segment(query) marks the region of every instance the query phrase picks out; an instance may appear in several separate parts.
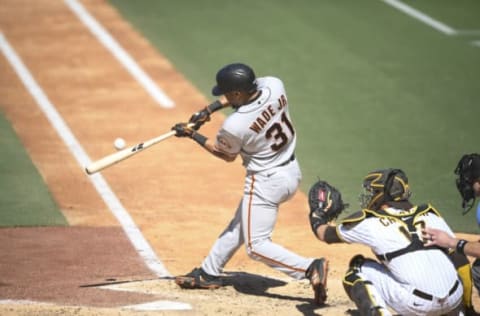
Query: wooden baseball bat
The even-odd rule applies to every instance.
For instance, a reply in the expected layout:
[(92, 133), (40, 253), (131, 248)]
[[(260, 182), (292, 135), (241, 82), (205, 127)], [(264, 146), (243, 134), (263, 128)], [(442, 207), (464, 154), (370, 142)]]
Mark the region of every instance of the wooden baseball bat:
[[(166, 133), (130, 147), (124, 149), (106, 156), (89, 164), (85, 169), (86, 173), (90, 175), (100, 171), (104, 169), (120, 162), (135, 155), (156, 144), (176, 134), (177, 133), (173, 130)], [(195, 125), (191, 123), (186, 126), (191, 127)]]

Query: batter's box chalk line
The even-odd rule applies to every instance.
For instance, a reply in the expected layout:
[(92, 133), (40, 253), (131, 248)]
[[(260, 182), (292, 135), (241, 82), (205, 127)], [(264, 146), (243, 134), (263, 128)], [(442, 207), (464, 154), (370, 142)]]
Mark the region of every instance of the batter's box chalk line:
[(45, 302), (41, 302), (28, 300), (21, 300), (3, 299), (5, 300), (0, 300), (0, 305), (36, 305), (40, 304), (45, 305), (53, 305), (55, 304)]
[(191, 310), (192, 308), (190, 304), (186, 303), (170, 301), (165, 301), (161, 300), (163, 301), (154, 301), (146, 303), (134, 305), (124, 306), (123, 305), (122, 309), (130, 309), (140, 311), (148, 311), (171, 310)]
[[(135, 310), (140, 311), (149, 311), (172, 310), (192, 310), (192, 306), (187, 303), (173, 301), (163, 300), (154, 301), (140, 304), (131, 305), (120, 307), (123, 309)], [(129, 288), (122, 286), (126, 284), (124, 281), (123, 283), (113, 284), (98, 287), (100, 288), (117, 291), (154, 294), (148, 292), (133, 288)], [(129, 283), (140, 282), (140, 281), (133, 281)], [(152, 281), (151, 279), (146, 281)]]

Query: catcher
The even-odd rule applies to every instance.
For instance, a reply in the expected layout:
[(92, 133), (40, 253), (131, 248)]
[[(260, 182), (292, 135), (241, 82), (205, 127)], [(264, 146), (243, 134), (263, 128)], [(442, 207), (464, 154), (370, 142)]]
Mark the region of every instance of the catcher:
[(310, 222), (313, 232), (318, 239), (327, 243), (341, 242), (362, 244), (368, 246), (376, 256), (375, 260), (358, 254), (352, 258), (343, 280), (344, 289), (349, 297), (356, 305), (361, 315), (392, 315), (392, 311), (402, 315), (457, 315), (462, 308), (463, 285), (449, 256), (438, 247), (425, 247), (421, 231), (425, 227), (434, 227), (451, 232), (450, 228), (434, 207), (430, 204), (414, 205), (408, 200), (411, 194), (407, 177), (401, 169), (384, 169), (371, 172), (364, 178), (363, 184), (364, 192), (361, 196), (362, 210), (344, 218), (338, 225), (328, 224), (337, 217), (345, 207), (340, 192), (325, 181), (319, 181), (312, 186), (309, 192)]

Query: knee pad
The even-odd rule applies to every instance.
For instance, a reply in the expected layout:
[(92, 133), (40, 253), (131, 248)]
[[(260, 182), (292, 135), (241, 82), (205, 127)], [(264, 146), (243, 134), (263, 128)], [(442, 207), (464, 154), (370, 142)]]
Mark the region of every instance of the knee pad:
[[(353, 300), (352, 295), (352, 290), (353, 286), (357, 283), (363, 283), (367, 280), (364, 280), (359, 274), (361, 265), (352, 265), (352, 264), (354, 260), (357, 256), (356, 256), (350, 261), (349, 268), (343, 278), (342, 283), (345, 290), (345, 291), (351, 300)], [(358, 264), (358, 261), (354, 262)]]
[(372, 296), (370, 292), (370, 287), (374, 287), (369, 281), (361, 281), (355, 283), (350, 290), (350, 296), (352, 300), (356, 305), (361, 315), (368, 316), (380, 316), (385, 315), (385, 308), (377, 304)]
[(351, 259), (349, 263), (349, 267), (351, 268), (355, 268), (360, 269), (363, 264), (367, 259), (362, 255), (360, 254), (358, 254), (351, 258)]
[(362, 255), (356, 255), (351, 260), (347, 271), (342, 281), (345, 290), (348, 296), (356, 305), (361, 315), (370, 316), (379, 316), (384, 315), (385, 309), (383, 306), (378, 305), (371, 293), (374, 290), (373, 285), (370, 281), (363, 279), (360, 274), (361, 267), (366, 260)]
[(351, 289), (356, 282), (358, 282), (362, 281), (362, 279), (358, 274), (360, 271), (361, 267), (365, 261), (365, 257), (362, 255), (358, 254), (351, 258), (351, 259), (349, 263), (349, 267), (342, 281), (345, 290), (348, 296), (352, 299), (350, 296)]

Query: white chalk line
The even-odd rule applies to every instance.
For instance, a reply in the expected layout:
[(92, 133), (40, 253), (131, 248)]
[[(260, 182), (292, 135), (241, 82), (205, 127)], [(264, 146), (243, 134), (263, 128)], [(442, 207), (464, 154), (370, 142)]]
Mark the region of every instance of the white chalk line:
[[(476, 36), (480, 35), (480, 30), (476, 29), (471, 29), (457, 30), (444, 23), (434, 19), (418, 10), (417, 10), (398, 0), (381, 0), (384, 2), (414, 18), (447, 35), (452, 36)], [(474, 46), (480, 47), (480, 41), (473, 41), (470, 43)]]
[(53, 305), (55, 304), (45, 302), (41, 302), (28, 300), (18, 300), (6, 299), (2, 299), (4, 300), (0, 300), (0, 305), (36, 305), (40, 304), (47, 305)]
[(467, 29), (463, 30), (458, 30), (456, 31), (456, 35), (463, 36), (479, 36), (480, 34), (480, 29)]
[(190, 310), (192, 309), (191, 304), (178, 302), (161, 300), (160, 301), (156, 301), (140, 304), (125, 306), (122, 307), (122, 309), (129, 309), (139, 311), (149, 311), (172, 310)]
[[(186, 303), (164, 300), (154, 301), (145, 303), (130, 305), (122, 306), (118, 308), (122, 309), (126, 309), (140, 311), (144, 311), (179, 310), (191, 310), (192, 308), (190, 304)], [(26, 300), (19, 300), (5, 299), (0, 301), (0, 305), (17, 305), (21, 306), (38, 305), (43, 305), (53, 307), (59, 307), (63, 308), (66, 306), (56, 304), (49, 302), (36, 301)], [(69, 305), (73, 308), (77, 308), (80, 306), (74, 305)]]
[[(91, 160), (70, 129), (42, 89), (35, 80), (14, 50), (10, 45), (4, 35), (0, 31), (0, 48), (28, 91), (32, 96), (49, 121), (75, 158), (83, 170), (84, 166), (90, 164)], [(100, 195), (110, 210), (120, 223), (127, 236), (136, 250), (150, 269), (159, 277), (170, 276), (170, 274), (163, 265), (130, 216), (101, 174), (95, 174), (89, 178)]]
[(175, 104), (155, 83), (141, 68), (136, 62), (120, 45), (96, 19), (76, 0), (64, 0), (67, 5), (91, 32), (115, 57), (127, 70), (143, 87), (155, 101), (165, 108), (171, 108), (175, 106)]
[(439, 21), (434, 19), (418, 10), (417, 10), (398, 0), (381, 0), (384, 2), (397, 9), (418, 20), (443, 33), (447, 35), (456, 35), (456, 30), (445, 24)]
[[(192, 306), (187, 303), (165, 300), (159, 300), (155, 301), (139, 304), (124, 306), (122, 308), (142, 311), (161, 310), (191, 310)], [(123, 287), (123, 284), (114, 284), (110, 285), (101, 286), (100, 288), (105, 289), (116, 291), (125, 292), (139, 293), (152, 294), (157, 294), (150, 291), (143, 291), (138, 289)]]

